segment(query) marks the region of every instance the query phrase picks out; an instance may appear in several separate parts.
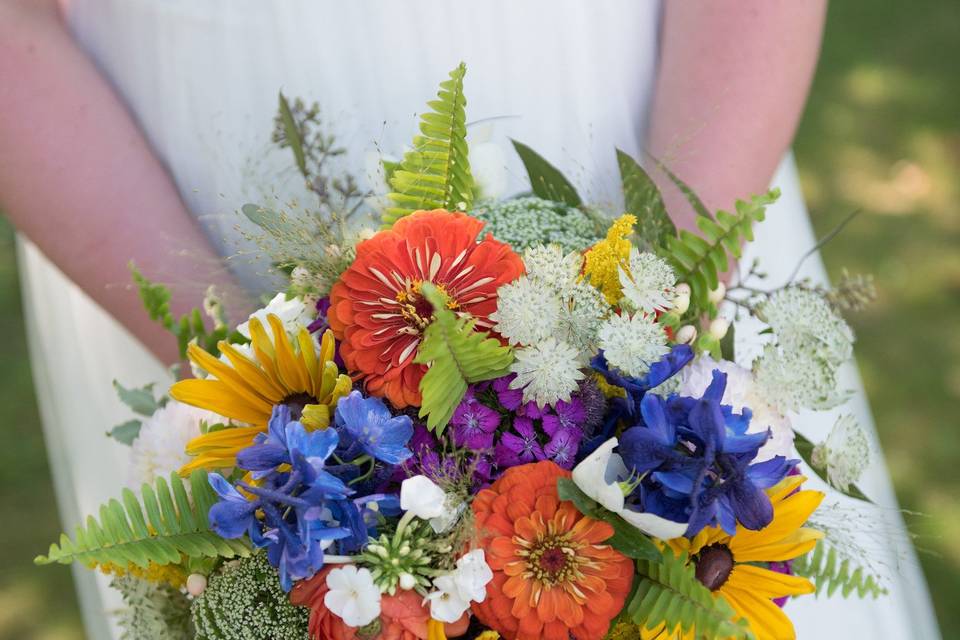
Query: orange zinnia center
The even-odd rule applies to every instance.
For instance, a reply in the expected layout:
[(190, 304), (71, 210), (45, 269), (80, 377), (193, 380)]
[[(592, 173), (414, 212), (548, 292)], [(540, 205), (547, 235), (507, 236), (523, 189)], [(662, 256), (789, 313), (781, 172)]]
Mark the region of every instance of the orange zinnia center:
[[(397, 334), (420, 335), (433, 320), (433, 307), (421, 294), (422, 280), (415, 280), (397, 292), (395, 299), (399, 306), (401, 316), (407, 322), (407, 326), (397, 330)], [(434, 284), (446, 302), (447, 308), (453, 310), (459, 309), (459, 303), (449, 295), (445, 287), (441, 284)]]

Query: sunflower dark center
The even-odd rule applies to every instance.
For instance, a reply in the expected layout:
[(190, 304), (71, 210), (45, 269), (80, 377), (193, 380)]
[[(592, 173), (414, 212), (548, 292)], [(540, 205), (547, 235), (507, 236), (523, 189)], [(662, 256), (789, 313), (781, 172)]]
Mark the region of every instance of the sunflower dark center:
[(705, 548), (697, 555), (695, 577), (711, 591), (719, 589), (728, 579), (734, 566), (734, 558), (728, 547), (722, 544), (714, 544)]
[(308, 405), (317, 404), (317, 400), (313, 397), (306, 393), (299, 393), (290, 395), (283, 399), (280, 403), (288, 407), (291, 415), (291, 419), (296, 420), (300, 420), (303, 414), (304, 407)]

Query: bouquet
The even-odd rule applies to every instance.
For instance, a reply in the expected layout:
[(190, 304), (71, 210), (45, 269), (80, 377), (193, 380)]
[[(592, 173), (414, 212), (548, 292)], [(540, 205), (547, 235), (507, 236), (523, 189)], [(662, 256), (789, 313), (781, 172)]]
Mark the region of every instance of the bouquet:
[[(681, 188), (697, 211), (697, 232), (676, 231), (654, 182), (634, 158), (617, 151), (627, 213), (615, 218), (588, 203), (556, 168), (524, 144), (514, 143), (530, 177), (531, 193), (500, 201), (485, 198), (470, 172), (461, 64), (420, 117), (419, 134), (400, 161), (382, 163), (391, 191), (376, 228), (353, 223), (372, 201), (351, 178), (327, 174), (325, 160), (343, 152), (321, 130), (318, 110), (281, 96), (273, 140), (289, 151), (319, 205), (305, 216), (263, 205), (245, 205), (243, 213), (259, 226), (264, 249), (288, 285), (240, 325), (230, 324), (214, 291), (195, 312), (176, 319), (169, 308), (170, 291), (132, 270), (147, 311), (174, 334), (193, 372), (166, 389), (116, 387), (138, 417), (109, 433), (130, 446), (138, 493), (126, 488), (36, 562), (79, 562), (110, 575), (126, 601), (120, 622), (125, 638), (404, 640), (480, 639), (792, 638), (793, 626), (781, 608), (786, 600), (823, 589), (876, 596), (884, 590), (868, 567), (857, 566), (856, 540), (841, 529), (815, 526), (824, 491), (807, 488), (807, 475), (845, 495), (866, 500), (855, 484), (869, 456), (866, 436), (851, 417), (841, 418), (826, 442), (814, 444), (793, 427), (799, 409), (828, 409), (846, 401), (836, 373), (852, 353), (853, 334), (839, 312), (857, 308), (872, 296), (869, 279), (848, 276), (833, 290), (800, 281), (765, 290), (757, 265), (725, 284), (725, 275), (779, 193), (771, 191), (714, 214), (662, 163), (658, 168)], [(734, 321), (747, 315), (762, 323), (762, 350), (747, 362), (734, 355)]]

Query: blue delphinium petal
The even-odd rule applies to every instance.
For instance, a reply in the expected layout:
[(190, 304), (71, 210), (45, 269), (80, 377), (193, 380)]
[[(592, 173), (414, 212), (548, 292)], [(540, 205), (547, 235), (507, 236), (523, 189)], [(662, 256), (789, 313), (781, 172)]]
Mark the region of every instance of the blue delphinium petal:
[(406, 446), (413, 434), (412, 420), (406, 415), (393, 416), (380, 398), (366, 398), (358, 391), (354, 390), (349, 395), (338, 402), (335, 416), (336, 426), (344, 435), (343, 447), (350, 452), (343, 455), (354, 458), (352, 449), (359, 448), (363, 453), (388, 464), (399, 464), (411, 457), (412, 453)]

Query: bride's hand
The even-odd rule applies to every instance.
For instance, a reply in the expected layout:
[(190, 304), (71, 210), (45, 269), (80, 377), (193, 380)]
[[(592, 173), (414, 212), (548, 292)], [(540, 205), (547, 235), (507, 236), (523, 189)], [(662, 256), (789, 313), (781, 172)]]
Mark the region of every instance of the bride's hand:
[[(711, 210), (732, 208), (735, 199), (765, 191), (795, 132), (817, 60), (827, 0), (665, 0), (662, 31), (661, 60), (654, 102), (650, 136), (650, 152), (697, 192)], [(681, 193), (662, 175), (657, 178), (665, 194), (668, 208), (678, 226), (692, 229), (695, 215)]]
[(69, 36), (54, 0), (0, 0), (0, 208), (57, 266), (167, 363), (176, 360), (175, 340), (148, 319), (130, 282), (128, 264), (132, 259), (148, 278), (174, 286), (174, 312), (181, 312), (200, 303), (206, 284), (215, 283), (238, 316), (249, 305), (181, 201), (177, 189), (122, 103)]

